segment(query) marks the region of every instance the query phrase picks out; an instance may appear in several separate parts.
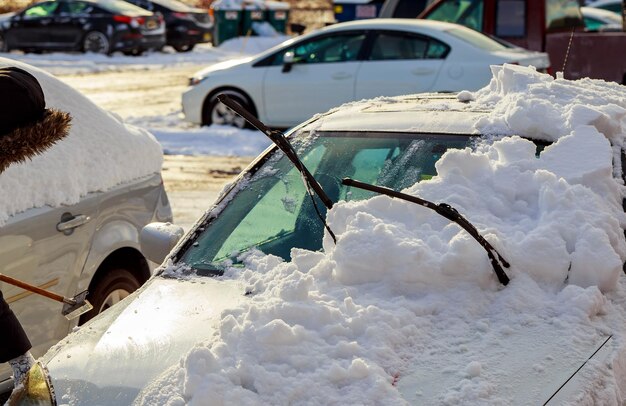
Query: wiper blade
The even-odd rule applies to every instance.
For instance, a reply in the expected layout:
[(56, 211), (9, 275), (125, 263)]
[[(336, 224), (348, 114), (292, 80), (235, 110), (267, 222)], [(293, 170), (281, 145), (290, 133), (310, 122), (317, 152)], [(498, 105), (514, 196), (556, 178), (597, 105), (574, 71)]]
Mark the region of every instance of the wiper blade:
[(265, 134), (285, 155), (302, 175), (307, 191), (311, 197), (312, 202), (318, 216), (336, 244), (336, 239), (335, 235), (329, 227), (318, 208), (312, 193), (311, 188), (329, 211), (333, 207), (333, 202), (324, 191), (322, 187), (308, 170), (304, 164), (299, 158), (295, 150), (281, 131), (270, 129), (242, 106), (225, 94), (219, 94), (217, 99), (242, 117), (254, 127)]
[(342, 184), (397, 198), (421, 205), (434, 211), (451, 221), (455, 222), (470, 234), (486, 251), (499, 282), (505, 286), (509, 283), (509, 279), (502, 267), (508, 268), (511, 266), (486, 239), (479, 233), (477, 229), (454, 208), (448, 204), (442, 203), (438, 204), (413, 196), (409, 195), (387, 188), (373, 185), (357, 181), (350, 178), (343, 178)]

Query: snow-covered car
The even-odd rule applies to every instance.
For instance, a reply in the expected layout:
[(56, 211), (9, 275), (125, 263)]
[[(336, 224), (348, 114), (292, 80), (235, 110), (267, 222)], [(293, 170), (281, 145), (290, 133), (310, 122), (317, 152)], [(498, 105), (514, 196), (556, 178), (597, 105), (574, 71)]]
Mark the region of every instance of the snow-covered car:
[(228, 93), (269, 126), (286, 128), (298, 124), (314, 115), (346, 102), (380, 96), (390, 96), (423, 92), (446, 92), (477, 89), (487, 84), (491, 76), (489, 66), (493, 64), (514, 63), (533, 66), (544, 70), (549, 68), (548, 54), (507, 47), (480, 33), (462, 26), (443, 22), (412, 19), (369, 19), (336, 24), (286, 42), (256, 56), (214, 64), (194, 74), (190, 80), (190, 86), (182, 95), (183, 113), (187, 121), (204, 125), (227, 124), (243, 127), (246, 123), (217, 100), (217, 94)]
[[(276, 133), (268, 132), (287, 153), (271, 147), (246, 169), (177, 245), (154, 277), (126, 300), (90, 321), (43, 356), (59, 404), (84, 405), (243, 404), (393, 404), (621, 404), (626, 397), (626, 276), (622, 270), (626, 252), (623, 177), (626, 87), (598, 80), (568, 81), (516, 65), (494, 66), (491, 84), (475, 93), (411, 95), (354, 102), (315, 117), (289, 132), (290, 149)], [(449, 216), (445, 218), (423, 206), (349, 186), (344, 176), (432, 201)], [(176, 241), (172, 225), (147, 226), (142, 241), (154, 257)], [(497, 276), (494, 262), (473, 237), (472, 227), (448, 221), (462, 214), (503, 258), (496, 259), (507, 279)], [(324, 191), (310, 195), (291, 161), (296, 153)]]
[[(41, 70), (6, 58), (0, 58), (0, 67), (17, 66), (32, 73), (41, 83), (48, 107), (71, 113), (72, 125), (68, 137), (32, 160), (10, 167), (0, 175), (0, 272), (69, 298), (85, 290), (89, 291), (88, 299), (95, 308), (78, 319), (68, 320), (62, 315), (62, 304), (4, 283), (0, 283), (4, 297), (24, 327), (33, 345), (32, 354), (40, 357), (51, 346), (66, 336), (74, 327), (113, 305), (136, 289), (149, 278), (157, 264), (149, 262), (140, 250), (139, 235), (142, 228), (151, 221), (172, 221), (172, 213), (160, 174), (162, 159), (161, 146), (144, 130), (126, 125), (117, 117), (99, 108), (78, 92)], [(12, 387), (8, 363), (0, 366), (0, 393)]]

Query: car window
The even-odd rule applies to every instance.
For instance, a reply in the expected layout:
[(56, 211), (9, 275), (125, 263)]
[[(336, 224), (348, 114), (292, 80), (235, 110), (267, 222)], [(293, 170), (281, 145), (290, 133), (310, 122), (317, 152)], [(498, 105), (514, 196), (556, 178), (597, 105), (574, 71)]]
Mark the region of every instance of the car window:
[[(314, 250), (321, 250), (324, 228), (306, 191), (299, 173), (282, 153), (277, 153), (264, 163), (225, 206), (217, 218), (213, 219), (181, 257), (181, 261), (198, 270), (216, 271), (234, 262), (239, 254), (253, 248), (288, 259), (293, 247)], [(365, 199), (371, 197), (373, 193), (357, 189), (351, 189), (341, 185), (341, 179), (348, 176), (358, 180), (400, 190), (422, 180), (429, 179), (436, 174), (435, 163), (448, 148), (462, 148), (468, 145), (470, 136), (379, 133), (372, 134), (322, 133), (293, 143), (303, 161), (332, 201)], [(318, 200), (318, 208), (324, 216), (326, 207)]]
[(605, 23), (601, 21), (591, 17), (584, 17), (584, 23), (586, 28), (591, 31), (597, 30), (604, 25), (605, 25)]
[(526, 5), (526, 0), (499, 0), (497, 4), (496, 31), (495, 36), (514, 37), (525, 37)]
[(399, 0), (393, 13), (392, 18), (416, 18), (422, 10), (423, 11), (427, 4), (427, 0)]
[(483, 0), (443, 0), (434, 10), (425, 17), (425, 19), (456, 23), (464, 25), (478, 31), (483, 31)]
[(89, 14), (94, 11), (94, 7), (92, 4), (81, 2), (65, 2), (67, 3), (62, 3), (61, 7), (59, 11), (62, 13), (68, 13), (72, 15), (84, 15)]
[(370, 54), (368, 60), (396, 60), (419, 59), (441, 59), (446, 57), (449, 47), (441, 42), (432, 38), (401, 33), (386, 32), (380, 33), (375, 36)]
[(54, 14), (60, 3), (54, 2), (47, 2), (45, 3), (41, 3), (26, 10), (25, 9), (24, 16), (26, 18), (38, 18), (50, 16)]
[(272, 64), (275, 66), (283, 64), (283, 57), (285, 53), (290, 51), (294, 53), (294, 63), (327, 63), (352, 61), (356, 60), (359, 55), (360, 50), (364, 41), (366, 34), (361, 32), (330, 35), (318, 38), (296, 44), (292, 47), (283, 50), (276, 54)]

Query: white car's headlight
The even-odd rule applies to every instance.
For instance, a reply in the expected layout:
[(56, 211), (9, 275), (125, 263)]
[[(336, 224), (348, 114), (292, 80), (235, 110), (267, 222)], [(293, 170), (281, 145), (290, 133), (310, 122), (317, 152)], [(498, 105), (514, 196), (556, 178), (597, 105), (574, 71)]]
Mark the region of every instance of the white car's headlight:
[(207, 77), (190, 77), (188, 85), (190, 86), (194, 86), (198, 84), (203, 81)]
[(10, 406), (55, 406), (57, 405), (52, 385), (50, 379), (48, 371), (43, 365), (37, 362), (31, 368), (22, 383), (15, 388), (6, 404)]

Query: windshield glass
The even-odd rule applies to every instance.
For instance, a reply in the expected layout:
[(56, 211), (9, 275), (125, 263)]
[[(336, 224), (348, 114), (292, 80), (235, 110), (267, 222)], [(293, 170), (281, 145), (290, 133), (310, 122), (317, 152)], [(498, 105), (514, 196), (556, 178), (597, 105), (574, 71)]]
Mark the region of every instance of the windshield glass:
[(105, 0), (107, 1), (98, 2), (97, 4), (104, 9), (113, 13), (118, 13), (141, 14), (150, 14), (150, 12), (134, 5), (126, 2), (122, 0)]
[[(273, 254), (289, 260), (291, 249), (295, 247), (312, 250), (321, 250), (324, 229), (307, 194), (300, 174), (282, 153), (277, 151), (246, 180), (216, 218), (212, 220), (182, 255), (180, 260), (198, 271), (218, 272), (226, 266), (237, 262), (238, 255), (252, 248), (256, 248), (267, 254)], [(465, 148), (472, 138), (462, 135), (444, 135), (381, 133), (319, 133), (314, 136), (299, 137), (298, 141), (291, 140), (301, 159), (333, 202), (341, 200), (357, 200), (373, 197), (374, 193), (341, 185), (341, 179), (347, 177), (373, 184), (400, 190), (422, 180), (429, 179), (436, 174), (435, 163), (448, 148)], [(317, 199), (319, 208), (325, 216), (325, 206)]]

